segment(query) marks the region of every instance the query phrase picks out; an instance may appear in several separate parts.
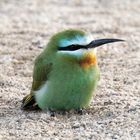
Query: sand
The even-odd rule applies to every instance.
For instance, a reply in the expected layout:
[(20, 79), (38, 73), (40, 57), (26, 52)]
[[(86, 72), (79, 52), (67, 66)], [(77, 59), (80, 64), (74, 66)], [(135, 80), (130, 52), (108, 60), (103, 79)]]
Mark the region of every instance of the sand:
[[(44, 139), (67, 139), (82, 140), (86, 139), (101, 140), (140, 140), (140, 0), (91, 0), (87, 1), (81, 0), (63, 0), (59, 1), (55, 0), (25, 0), (21, 1), (17, 0), (1, 0), (0, 3), (0, 140), (26, 140), (31, 139), (35, 140)], [(77, 28), (82, 29), (92, 34), (95, 39), (100, 38), (111, 37), (125, 39), (126, 43), (118, 43), (106, 45), (98, 49), (98, 61), (101, 71), (101, 78), (96, 91), (96, 95), (92, 100), (90, 107), (84, 110), (83, 116), (71, 111), (65, 115), (59, 114), (57, 113), (55, 117), (51, 117), (49, 112), (37, 111), (24, 111), (20, 109), (22, 98), (30, 92), (32, 80), (33, 65), (36, 56), (43, 50), (43, 46), (47, 43), (51, 35), (57, 32), (69, 28)]]

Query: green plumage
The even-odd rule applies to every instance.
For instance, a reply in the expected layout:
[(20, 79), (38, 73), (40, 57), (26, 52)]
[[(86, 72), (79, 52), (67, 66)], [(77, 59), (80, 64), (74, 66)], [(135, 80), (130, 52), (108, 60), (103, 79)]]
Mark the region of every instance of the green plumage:
[(67, 42), (73, 39), (78, 36), (82, 37), (86, 36), (84, 32), (76, 30), (68, 30), (61, 32), (53, 36), (47, 46), (41, 54), (36, 58), (34, 67), (32, 88), (30, 95), (26, 96), (23, 100), (23, 104), (22, 106), (24, 109), (36, 106), (44, 110), (50, 109), (57, 110), (61, 110), (78, 109), (83, 108), (88, 106), (90, 102), (95, 89), (97, 85), (97, 81), (99, 80), (99, 73), (98, 66), (96, 65), (89, 66), (88, 68), (81, 67), (79, 63), (83, 58), (85, 54), (86, 50), (80, 54), (73, 55), (72, 50), (70, 53), (64, 52), (62, 53), (58, 51), (59, 44), (60, 40), (64, 39), (68, 39), (68, 41)]
[(75, 108), (81, 108), (86, 107), (88, 106), (92, 96), (92, 94), (96, 86), (98, 79), (98, 71), (96, 66), (90, 68), (85, 70), (78, 65), (77, 64), (76, 62), (70, 62), (65, 59), (64, 59), (57, 57), (57, 60), (54, 61), (52, 70), (50, 72), (47, 83), (47, 91), (42, 98), (39, 99), (38, 96), (36, 96), (36, 100), (40, 108), (45, 109), (47, 108), (52, 109), (60, 109), (65, 110)]

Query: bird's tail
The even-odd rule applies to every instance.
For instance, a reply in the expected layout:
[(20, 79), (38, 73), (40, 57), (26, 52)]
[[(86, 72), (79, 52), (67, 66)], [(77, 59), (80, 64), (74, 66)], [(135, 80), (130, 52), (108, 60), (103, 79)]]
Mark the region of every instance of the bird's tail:
[(33, 94), (30, 94), (28, 95), (23, 98), (21, 108), (24, 110), (39, 110), (40, 109), (37, 104), (35, 100), (35, 98)]

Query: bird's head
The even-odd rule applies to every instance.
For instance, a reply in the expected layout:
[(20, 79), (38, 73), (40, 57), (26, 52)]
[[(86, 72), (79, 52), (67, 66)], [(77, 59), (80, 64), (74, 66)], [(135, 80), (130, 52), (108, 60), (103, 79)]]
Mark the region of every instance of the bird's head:
[(101, 39), (93, 40), (92, 36), (85, 33), (85, 32), (79, 30), (75, 30), (69, 29), (71, 30), (66, 30), (58, 33), (54, 35), (51, 39), (49, 43), (49, 48), (57, 53), (60, 57), (65, 57), (63, 58), (67, 60), (72, 59), (79, 61), (84, 64), (88, 63), (86, 62), (93, 64), (91, 63), (96, 63), (96, 48), (100, 46), (105, 44), (110, 43), (121, 41), (124, 41), (120, 39), (114, 39), (110, 38), (106, 39)]

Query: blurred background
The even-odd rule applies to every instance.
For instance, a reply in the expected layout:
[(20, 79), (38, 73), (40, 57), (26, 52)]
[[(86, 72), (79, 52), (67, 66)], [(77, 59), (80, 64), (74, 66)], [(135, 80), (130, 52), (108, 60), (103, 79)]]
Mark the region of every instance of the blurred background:
[[(2, 128), (0, 132), (0, 139), (36, 139), (40, 138), (65, 139), (123, 139), (140, 140), (140, 54), (140, 0), (80, 0), (22, 0), (0, 0), (0, 127)], [(126, 43), (119, 43), (107, 45), (98, 49), (98, 62), (101, 69), (101, 79), (94, 98), (89, 109), (85, 110), (85, 114), (81, 116), (71, 113), (64, 116), (58, 114), (55, 118), (51, 118), (47, 112), (23, 112), (20, 108), (22, 98), (29, 93), (31, 87), (33, 67), (35, 57), (41, 52), (51, 36), (55, 33), (70, 28), (81, 29), (92, 34), (94, 39), (109, 37), (120, 38), (126, 40)]]

